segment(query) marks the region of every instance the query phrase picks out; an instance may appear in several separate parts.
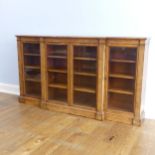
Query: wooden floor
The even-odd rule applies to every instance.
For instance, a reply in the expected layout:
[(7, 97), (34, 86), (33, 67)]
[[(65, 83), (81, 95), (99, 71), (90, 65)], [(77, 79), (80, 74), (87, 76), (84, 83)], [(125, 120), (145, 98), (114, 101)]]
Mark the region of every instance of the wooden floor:
[(43, 110), (29, 105), (19, 104), (16, 96), (4, 94), (0, 94), (0, 155), (155, 155), (155, 121), (151, 120), (146, 120), (142, 127), (135, 127), (127, 125), (111, 122), (106, 121), (102, 122), (96, 120), (60, 113)]

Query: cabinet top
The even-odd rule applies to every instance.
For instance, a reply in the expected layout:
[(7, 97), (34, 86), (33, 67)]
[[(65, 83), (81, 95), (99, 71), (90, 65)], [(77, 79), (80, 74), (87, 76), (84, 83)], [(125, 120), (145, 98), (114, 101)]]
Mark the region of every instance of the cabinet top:
[(150, 38), (144, 37), (129, 37), (125, 36), (119, 37), (114, 36), (116, 37), (106, 36), (57, 36), (43, 35), (16, 35), (17, 39), (19, 37), (28, 37), (35, 38), (33, 37), (37, 38), (35, 37), (40, 38), (56, 38), (71, 39), (77, 39), (75, 38), (80, 39), (131, 39), (132, 41), (132, 39), (136, 40), (134, 39), (141, 40), (147, 40)]

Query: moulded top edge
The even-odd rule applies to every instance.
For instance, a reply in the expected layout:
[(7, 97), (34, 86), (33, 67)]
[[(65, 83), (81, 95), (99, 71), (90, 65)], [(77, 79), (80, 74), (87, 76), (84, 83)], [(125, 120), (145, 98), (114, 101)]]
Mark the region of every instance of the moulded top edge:
[(75, 38), (83, 39), (81, 38), (86, 39), (136, 39), (147, 40), (151, 38), (146, 37), (133, 37), (121, 36), (117, 36), (119, 37), (115, 36), (114, 37), (112, 36), (52, 36), (48, 35), (50, 36), (46, 35), (45, 36), (43, 35), (16, 35), (16, 37), (33, 37), (37, 38), (35, 37), (41, 38), (39, 37), (44, 38), (57, 38), (72, 39), (77, 39)]

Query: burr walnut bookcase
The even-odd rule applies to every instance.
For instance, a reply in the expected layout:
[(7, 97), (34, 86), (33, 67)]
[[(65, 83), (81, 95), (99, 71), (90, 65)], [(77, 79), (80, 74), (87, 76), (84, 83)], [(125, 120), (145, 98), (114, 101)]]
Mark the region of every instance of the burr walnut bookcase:
[(146, 46), (148, 41), (144, 38), (106, 38), (84, 37), (61, 37), (39, 36), (17, 36), (19, 61), (20, 92), (19, 100), (21, 103), (32, 104), (40, 107), (46, 109), (94, 118), (101, 120), (111, 120), (136, 125), (140, 125), (144, 117), (143, 103), (145, 76), (145, 63), (147, 55)]

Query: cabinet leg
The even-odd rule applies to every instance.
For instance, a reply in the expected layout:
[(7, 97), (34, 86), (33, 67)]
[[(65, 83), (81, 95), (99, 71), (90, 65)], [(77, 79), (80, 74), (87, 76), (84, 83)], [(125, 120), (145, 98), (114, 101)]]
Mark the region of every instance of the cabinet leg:
[(104, 120), (104, 113), (102, 112), (97, 112), (96, 115), (96, 119), (98, 120), (102, 120), (100, 121)]
[(18, 101), (21, 103), (25, 103), (25, 100), (23, 96), (19, 96)]
[(140, 119), (133, 119), (133, 125), (137, 126), (141, 126), (142, 120)]
[(47, 109), (47, 102), (45, 101), (41, 101), (40, 106), (41, 109)]
[(144, 111), (140, 114), (142, 115), (138, 118), (134, 118), (133, 121), (133, 125), (137, 126), (141, 126), (141, 125), (144, 121), (145, 115)]

